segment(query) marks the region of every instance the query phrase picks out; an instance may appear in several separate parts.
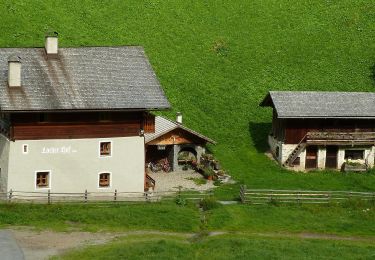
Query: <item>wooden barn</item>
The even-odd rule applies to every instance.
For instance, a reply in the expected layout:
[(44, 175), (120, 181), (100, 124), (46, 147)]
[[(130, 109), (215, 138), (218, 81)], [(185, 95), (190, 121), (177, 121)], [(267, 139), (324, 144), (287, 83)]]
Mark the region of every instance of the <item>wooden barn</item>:
[(182, 124), (182, 116), (179, 112), (176, 117), (176, 121), (173, 121), (161, 116), (155, 116), (155, 131), (151, 132), (145, 133), (146, 157), (146, 164), (150, 162), (156, 162), (165, 159), (169, 161), (172, 170), (178, 170), (182, 168), (187, 159), (182, 159), (181, 154), (190, 154), (191, 156), (189, 160), (194, 160), (199, 162), (201, 156), (205, 151), (205, 147), (207, 143), (215, 144), (215, 141), (193, 130), (188, 128)]
[(374, 166), (375, 138), (375, 93), (343, 92), (270, 91), (261, 103), (260, 106), (273, 108), (272, 130), (268, 138), (271, 151), (278, 162), (284, 166), (295, 170), (316, 169), (342, 169), (346, 166), (357, 165), (359, 169), (367, 169)]

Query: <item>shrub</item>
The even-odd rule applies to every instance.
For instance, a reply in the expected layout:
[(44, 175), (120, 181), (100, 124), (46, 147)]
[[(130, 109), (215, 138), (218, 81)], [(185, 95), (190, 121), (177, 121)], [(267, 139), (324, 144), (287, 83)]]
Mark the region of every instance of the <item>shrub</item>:
[(220, 205), (216, 199), (217, 198), (212, 197), (208, 197), (203, 199), (200, 201), (200, 207), (205, 211), (213, 209), (219, 207)]

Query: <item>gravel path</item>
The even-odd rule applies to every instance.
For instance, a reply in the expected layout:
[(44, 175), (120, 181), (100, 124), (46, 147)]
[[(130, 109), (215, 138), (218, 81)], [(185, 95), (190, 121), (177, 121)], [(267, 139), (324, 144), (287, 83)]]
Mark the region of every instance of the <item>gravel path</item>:
[(199, 179), (204, 179), (202, 175), (194, 171), (188, 170), (190, 171), (179, 171), (167, 173), (164, 172), (150, 173), (149, 174), (156, 182), (155, 192), (162, 191), (177, 191), (179, 186), (182, 186), (184, 190), (192, 190), (203, 191), (208, 190), (214, 188), (213, 181), (209, 181), (205, 184), (199, 185), (195, 184), (195, 183), (192, 179), (198, 178)]

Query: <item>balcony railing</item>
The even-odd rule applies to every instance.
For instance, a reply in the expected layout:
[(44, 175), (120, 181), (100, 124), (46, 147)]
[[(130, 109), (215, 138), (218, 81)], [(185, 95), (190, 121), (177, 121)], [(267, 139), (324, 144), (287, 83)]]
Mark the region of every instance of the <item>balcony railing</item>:
[(313, 144), (322, 144), (320, 143), (329, 144), (347, 144), (345, 143), (352, 144), (375, 144), (375, 132), (308, 132), (306, 136), (306, 142)]

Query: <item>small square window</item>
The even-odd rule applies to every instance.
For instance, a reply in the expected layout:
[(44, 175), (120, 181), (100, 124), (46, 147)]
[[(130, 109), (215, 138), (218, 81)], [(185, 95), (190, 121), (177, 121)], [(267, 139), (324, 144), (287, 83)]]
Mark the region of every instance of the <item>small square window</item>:
[(22, 148), (22, 150), (23, 154), (27, 154), (28, 152), (28, 145), (26, 144), (24, 144)]
[(102, 173), (100, 174), (99, 175), (99, 187), (110, 187), (110, 173)]
[(293, 165), (295, 166), (299, 166), (300, 164), (300, 157), (298, 157), (294, 160)]
[(100, 156), (111, 156), (112, 152), (111, 151), (111, 142), (100, 142)]
[(37, 172), (36, 175), (36, 187), (39, 188), (49, 188), (49, 185), (50, 173), (46, 171), (42, 171), (44, 172)]

